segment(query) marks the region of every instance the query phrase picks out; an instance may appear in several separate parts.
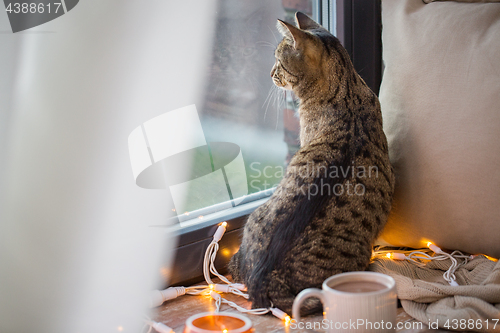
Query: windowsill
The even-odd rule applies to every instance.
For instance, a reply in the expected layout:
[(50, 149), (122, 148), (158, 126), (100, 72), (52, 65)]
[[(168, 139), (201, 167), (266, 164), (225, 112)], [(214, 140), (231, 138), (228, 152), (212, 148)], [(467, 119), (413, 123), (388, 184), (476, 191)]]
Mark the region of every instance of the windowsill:
[(183, 285), (195, 283), (203, 280), (203, 269), (202, 265), (203, 257), (207, 247), (212, 240), (214, 232), (219, 224), (225, 220), (228, 224), (224, 236), (219, 243), (220, 248), (215, 263), (217, 270), (223, 274), (226, 270), (226, 266), (233, 254), (238, 250), (242, 231), (248, 216), (258, 207), (267, 201), (274, 190), (274, 189), (266, 191), (266, 195), (262, 198), (255, 200), (255, 197), (262, 194), (255, 193), (255, 196), (250, 195), (244, 199), (252, 201), (242, 203), (235, 207), (203, 216), (203, 221), (193, 219), (180, 223), (168, 228), (168, 235), (177, 236), (177, 244), (174, 259), (173, 266), (168, 270), (170, 273), (166, 281), (168, 286), (175, 285)]
[[(198, 296), (183, 296), (176, 299), (170, 300), (159, 307), (154, 309), (151, 314), (154, 320), (165, 324), (173, 329), (175, 333), (179, 333), (184, 332), (186, 321), (190, 316), (204, 312), (215, 312), (214, 302), (210, 297)], [(278, 319), (271, 315), (254, 315), (242, 314), (252, 321), (253, 326), (255, 333), (264, 332), (282, 332), (297, 333), (306, 331), (312, 333), (323, 333), (326, 331), (320, 328), (324, 318), (321, 314), (305, 317), (302, 321), (304, 328), (310, 325), (314, 329), (296, 329), (285, 325), (283, 321)], [(419, 333), (430, 332), (429, 328), (425, 325), (407, 314), (403, 308), (398, 308), (396, 320), (399, 325), (395, 332), (398, 333)], [(241, 297), (231, 294), (224, 294), (223, 297), (247, 309), (251, 308), (251, 303), (247, 300)], [(225, 312), (241, 314), (241, 313), (232, 308), (224, 304), (221, 307), (221, 313)], [(449, 332), (444, 330), (438, 330), (435, 332)], [(207, 285), (204, 282), (196, 285)], [(229, 275), (225, 276), (230, 279)]]
[(225, 221), (229, 222), (227, 231), (242, 227), (239, 224), (235, 225), (231, 223), (231, 221), (250, 214), (258, 207), (267, 201), (275, 188), (249, 195), (237, 206), (222, 210), (217, 210), (216, 205), (195, 211), (189, 213), (191, 219), (181, 219), (183, 215), (170, 219), (167, 227), (169, 232), (180, 237), (178, 247), (207, 238), (207, 236), (201, 236), (199, 232)]

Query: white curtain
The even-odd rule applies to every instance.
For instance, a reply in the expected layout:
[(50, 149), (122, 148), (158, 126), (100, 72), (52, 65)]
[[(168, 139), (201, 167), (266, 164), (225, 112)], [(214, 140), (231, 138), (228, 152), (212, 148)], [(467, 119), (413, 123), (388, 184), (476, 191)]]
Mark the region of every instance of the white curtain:
[(204, 69), (209, 59), (215, 21), (215, 1), (180, 1), (84, 0), (66, 14), (50, 22), (17, 34), (11, 33), (6, 11), (0, 12), (0, 333), (19, 332), (139, 332), (149, 290), (162, 286), (162, 273), (167, 274), (175, 239), (163, 229), (149, 226), (165, 224), (173, 206), (168, 190), (144, 190), (135, 185), (130, 163), (127, 139), (132, 130), (153, 117), (187, 105), (200, 103)]

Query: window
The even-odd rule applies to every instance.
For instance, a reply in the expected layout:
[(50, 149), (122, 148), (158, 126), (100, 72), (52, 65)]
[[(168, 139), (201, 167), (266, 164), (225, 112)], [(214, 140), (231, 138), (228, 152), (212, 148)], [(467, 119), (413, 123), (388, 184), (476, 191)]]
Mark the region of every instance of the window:
[[(380, 2), (370, 0), (291, 0), (269, 1), (219, 0), (216, 19), (212, 53), (207, 63), (206, 83), (204, 99), (197, 106), (202, 128), (210, 150), (212, 172), (217, 168), (214, 163), (218, 158), (230, 164), (240, 152), (244, 166), (245, 185), (239, 184), (238, 191), (232, 191), (231, 176), (227, 169), (223, 173), (225, 184), (220, 188), (207, 186), (208, 193), (202, 193), (193, 187), (187, 195), (186, 205), (175, 218), (179, 221), (175, 226), (179, 240), (173, 269), (165, 269), (168, 284), (196, 282), (202, 275), (201, 259), (218, 223), (228, 221), (228, 229), (220, 244), (221, 248), (215, 264), (223, 271), (225, 264), (238, 248), (241, 231), (248, 215), (268, 198), (284, 174), (288, 161), (299, 147), (298, 134), (298, 120), (295, 114), (296, 104), (292, 95), (277, 89), (270, 78), (270, 71), (274, 63), (274, 51), (281, 38), (275, 27), (277, 18), (293, 23), (295, 11), (301, 11), (309, 15), (337, 36), (346, 47), (362, 77), (377, 93), (380, 82), (381, 55), (380, 28)], [(226, 149), (214, 149), (221, 143), (227, 143)], [(233, 192), (241, 193), (242, 185), (245, 196), (236, 196)], [(217, 194), (227, 190), (227, 196)], [(193, 180), (197, 169), (193, 168)]]
[(212, 53), (208, 58), (205, 79), (206, 85), (203, 99), (196, 107), (208, 148), (205, 152), (200, 150), (190, 157), (192, 167), (191, 176), (183, 178), (194, 180), (182, 190), (183, 200), (174, 201), (176, 218), (180, 219), (176, 227), (182, 229), (204, 225), (206, 221), (214, 222), (212, 215), (217, 212), (230, 210), (269, 196), (284, 174), (286, 165), (299, 146), (298, 137), (298, 118), (293, 114), (296, 106), (291, 95), (274, 86), (269, 75), (274, 62), (274, 51), (281, 38), (276, 28), (276, 18), (294, 23), (295, 11), (301, 11), (311, 16), (318, 15), (317, 1), (307, 0), (257, 1), (233, 0), (218, 0)]

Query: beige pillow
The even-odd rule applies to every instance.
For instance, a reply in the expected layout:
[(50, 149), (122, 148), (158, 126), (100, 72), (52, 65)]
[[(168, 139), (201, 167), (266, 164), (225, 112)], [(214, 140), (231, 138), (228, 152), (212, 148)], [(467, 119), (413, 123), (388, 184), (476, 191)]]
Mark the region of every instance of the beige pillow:
[(382, 0), (384, 74), (380, 94), (385, 129), (389, 143), (391, 160), (395, 168), (397, 184), (393, 209), (388, 223), (381, 237), (382, 243), (400, 246), (420, 247), (431, 241), (440, 247), (500, 257), (500, 3), (463, 3), (447, 1), (425, 4), (420, 0)]
[(481, 2), (487, 3), (488, 2), (500, 2), (500, 0), (423, 0), (424, 3), (429, 3), (437, 1), (450, 1), (463, 2), (467, 2), (471, 3), (476, 2), (476, 3)]

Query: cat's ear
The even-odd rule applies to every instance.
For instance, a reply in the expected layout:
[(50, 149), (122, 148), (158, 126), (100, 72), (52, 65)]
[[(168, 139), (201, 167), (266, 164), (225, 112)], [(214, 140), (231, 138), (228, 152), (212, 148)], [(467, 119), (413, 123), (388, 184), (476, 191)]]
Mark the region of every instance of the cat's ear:
[(310, 17), (303, 13), (298, 11), (295, 15), (295, 19), (297, 24), (300, 29), (306, 30), (310, 29), (321, 28), (321, 26), (316, 22), (310, 18)]
[(293, 42), (293, 45), (295, 49), (299, 48), (301, 46), (302, 42), (306, 37), (307, 39), (307, 34), (294, 26), (278, 19), (277, 28), (280, 33), (286, 38)]

